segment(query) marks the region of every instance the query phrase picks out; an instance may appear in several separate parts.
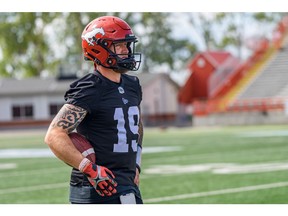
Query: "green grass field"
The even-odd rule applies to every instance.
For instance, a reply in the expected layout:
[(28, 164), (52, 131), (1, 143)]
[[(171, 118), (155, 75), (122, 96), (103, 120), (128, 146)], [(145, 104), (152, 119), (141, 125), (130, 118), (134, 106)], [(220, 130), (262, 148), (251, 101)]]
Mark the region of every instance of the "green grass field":
[[(142, 158), (141, 189), (144, 203), (173, 204), (279, 204), (288, 203), (287, 193), (288, 185), (288, 126), (247, 126), (243, 127), (183, 128), (162, 130), (158, 129), (146, 129), (144, 136), (144, 150)], [(38, 131), (32, 132), (10, 132), (0, 131), (0, 204), (10, 203), (31, 204), (64, 204), (68, 203), (68, 184), (71, 168), (54, 157), (27, 156), (23, 158), (15, 157), (6, 158), (4, 153), (11, 149), (32, 152), (36, 149), (49, 150), (43, 142), (45, 131)]]

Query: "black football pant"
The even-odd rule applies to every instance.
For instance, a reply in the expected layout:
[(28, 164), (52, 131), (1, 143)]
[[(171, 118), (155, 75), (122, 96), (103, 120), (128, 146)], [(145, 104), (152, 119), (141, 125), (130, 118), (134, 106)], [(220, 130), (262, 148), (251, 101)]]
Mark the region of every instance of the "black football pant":
[[(121, 204), (119, 196), (117, 199), (115, 199), (104, 201), (100, 203), (81, 203), (71, 202), (71, 204)], [(136, 200), (136, 204), (143, 204), (142, 198), (141, 200), (139, 197), (135, 196)]]

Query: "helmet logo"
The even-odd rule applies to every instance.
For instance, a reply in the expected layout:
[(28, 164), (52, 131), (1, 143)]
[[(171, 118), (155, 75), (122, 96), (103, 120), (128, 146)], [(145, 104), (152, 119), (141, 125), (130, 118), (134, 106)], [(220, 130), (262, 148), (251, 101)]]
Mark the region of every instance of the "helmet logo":
[(87, 34), (85, 34), (80, 37), (84, 40), (86, 40), (89, 45), (93, 46), (93, 37), (94, 37), (99, 33), (103, 35), (104, 37), (105, 33), (102, 27), (100, 28), (95, 28), (91, 31), (86, 33)]

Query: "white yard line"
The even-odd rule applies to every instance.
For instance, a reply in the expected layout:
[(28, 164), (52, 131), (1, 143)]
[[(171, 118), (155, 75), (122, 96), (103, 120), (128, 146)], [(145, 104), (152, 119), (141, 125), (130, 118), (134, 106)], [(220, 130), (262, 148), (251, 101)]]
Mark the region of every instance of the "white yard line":
[[(15, 148), (11, 149), (0, 149), (0, 159), (22, 158), (56, 158), (55, 156), (49, 148), (36, 148), (26, 149), (18, 148)], [(182, 149), (181, 147), (177, 146), (156, 146), (154, 147), (145, 147), (143, 150), (143, 154), (159, 153), (166, 152), (172, 152), (181, 151)]]
[(251, 138), (256, 137), (254, 138), (263, 137), (281, 137), (288, 136), (288, 131), (286, 130), (277, 130), (273, 131), (256, 131), (240, 133), (237, 135), (238, 137), (247, 138)]
[(31, 170), (23, 171), (12, 172), (0, 174), (0, 178), (6, 178), (15, 177), (33, 175), (45, 175), (53, 173), (63, 172), (67, 171), (68, 172), (71, 170), (67, 170), (70, 168), (62, 167), (60, 168), (47, 168)]
[(47, 190), (60, 188), (67, 187), (67, 188), (69, 187), (69, 183), (67, 182), (63, 183), (59, 183), (51, 184), (40, 185), (32, 186), (18, 187), (14, 188), (2, 189), (0, 191), (0, 195), (5, 194), (17, 193), (26, 192), (42, 190)]
[(288, 182), (280, 182), (276, 183), (267, 184), (251, 186), (236, 188), (232, 188), (220, 190), (204, 192), (194, 193), (177, 195), (173, 196), (169, 196), (156, 198), (146, 199), (145, 198), (144, 203), (155, 203), (167, 201), (181, 200), (182, 199), (195, 198), (211, 196), (218, 195), (235, 193), (248, 191), (252, 191), (259, 190), (275, 188), (282, 187), (286, 187), (288, 186)]
[[(240, 192), (251, 191), (267, 189), (282, 187), (286, 187), (288, 186), (288, 182), (279, 182), (277, 183), (266, 184), (260, 185), (251, 186), (236, 188), (232, 188), (220, 190), (204, 192), (185, 194), (178, 195), (174, 196), (169, 196), (156, 198), (146, 199), (145, 198), (144, 203), (155, 203), (167, 201), (171, 201), (185, 199), (192, 198), (205, 197), (217, 195), (236, 193)], [(0, 190), (0, 195), (7, 194), (15, 193), (28, 192), (40, 190), (47, 190), (61, 188), (69, 187), (69, 183), (67, 182), (62, 182), (64, 183), (47, 184), (43, 185), (29, 186), (13, 188), (5, 189)]]

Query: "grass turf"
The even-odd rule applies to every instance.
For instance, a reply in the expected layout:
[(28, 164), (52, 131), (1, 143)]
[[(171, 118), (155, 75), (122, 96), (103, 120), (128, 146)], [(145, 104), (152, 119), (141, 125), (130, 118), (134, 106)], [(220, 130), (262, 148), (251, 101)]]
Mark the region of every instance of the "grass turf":
[[(271, 187), (264, 189), (254, 189), (245, 192), (244, 188), (260, 185), (267, 185), (282, 182), (288, 182), (288, 162), (287, 158), (288, 152), (287, 138), (288, 134), (288, 126), (281, 126), (218, 127), (208, 128), (173, 128), (164, 130), (158, 129), (146, 129), (144, 135), (144, 150), (142, 160), (142, 168), (140, 189), (145, 203), (189, 204), (277, 204), (288, 203), (287, 196), (287, 186)], [(59, 203), (64, 204), (68, 203), (69, 190), (68, 185), (71, 168), (56, 158), (0, 158), (0, 199), (0, 203), (25, 203), (34, 204)], [(8, 133), (2, 131), (0, 135), (0, 150), (15, 149), (30, 149), (34, 148), (49, 149), (43, 142), (45, 131), (24, 133)], [(178, 147), (175, 151), (166, 151), (150, 153), (145, 153), (145, 148), (160, 147)], [(230, 171), (225, 174), (215, 172), (221, 168), (232, 169), (234, 173)], [(239, 191), (222, 194), (221, 191), (238, 187)], [(5, 164), (13, 164), (17, 168), (5, 169), (1, 168)], [(191, 195), (181, 199), (178, 195)], [(268, 170), (262, 169), (265, 164)], [(152, 200), (159, 197), (158, 202)], [(192, 194), (202, 194), (195, 197)], [(211, 195), (211, 191), (216, 193)], [(167, 197), (171, 198), (165, 201)], [(153, 173), (149, 172), (154, 169)]]

